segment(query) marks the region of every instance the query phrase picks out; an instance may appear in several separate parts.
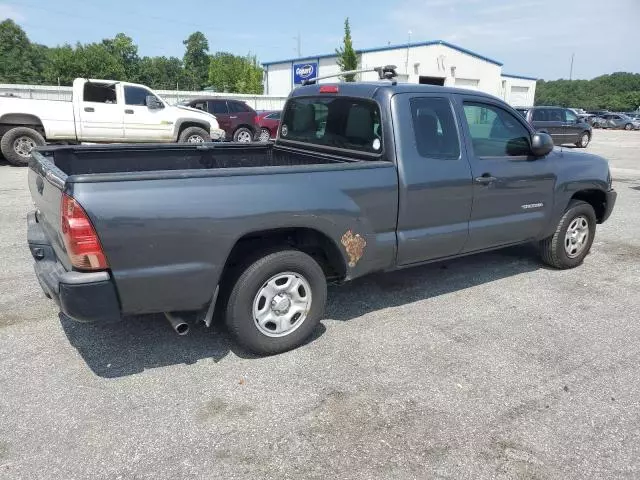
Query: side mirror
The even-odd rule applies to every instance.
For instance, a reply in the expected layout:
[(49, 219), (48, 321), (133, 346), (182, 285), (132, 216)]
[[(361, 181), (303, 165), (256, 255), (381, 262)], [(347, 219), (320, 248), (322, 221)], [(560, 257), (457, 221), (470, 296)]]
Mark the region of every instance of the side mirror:
[(538, 157), (542, 157), (546, 155), (552, 151), (554, 146), (553, 140), (548, 134), (544, 133), (536, 133), (532, 136), (531, 143), (531, 151), (534, 156)]
[(149, 109), (159, 109), (164, 108), (164, 107), (163, 103), (159, 101), (157, 97), (153, 95), (149, 95), (147, 96), (146, 97), (146, 104)]

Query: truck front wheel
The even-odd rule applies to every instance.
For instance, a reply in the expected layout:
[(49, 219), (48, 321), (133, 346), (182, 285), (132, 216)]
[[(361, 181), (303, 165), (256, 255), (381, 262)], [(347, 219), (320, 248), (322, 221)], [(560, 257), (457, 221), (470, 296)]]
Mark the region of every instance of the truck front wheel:
[(249, 264), (238, 277), (227, 300), (225, 315), (226, 324), (231, 334), (247, 349), (258, 354), (274, 354), (286, 351), (301, 345), (311, 334), (318, 324), (324, 312), (327, 293), (326, 279), (321, 267), (311, 256), (297, 250), (282, 250), (267, 255)]
[(199, 143), (210, 142), (211, 140), (210, 134), (204, 129), (200, 127), (187, 127), (180, 133), (178, 141), (181, 143)]
[(584, 201), (572, 200), (561, 218), (553, 235), (540, 242), (540, 251), (542, 259), (546, 264), (559, 269), (566, 269), (575, 267), (581, 264), (590, 250), (594, 239), (596, 228), (596, 217), (593, 207)]
[(0, 149), (3, 155), (10, 164), (17, 166), (24, 166), (28, 165), (31, 154), (31, 150), (36, 147), (45, 145), (45, 140), (41, 134), (32, 128), (26, 127), (16, 127), (7, 131), (2, 137), (0, 141)]

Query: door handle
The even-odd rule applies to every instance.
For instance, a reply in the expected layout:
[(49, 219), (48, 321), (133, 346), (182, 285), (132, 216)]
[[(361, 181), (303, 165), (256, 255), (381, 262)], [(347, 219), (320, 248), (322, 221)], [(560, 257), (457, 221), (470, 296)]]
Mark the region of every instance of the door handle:
[(476, 183), (482, 184), (484, 185), (488, 185), (496, 181), (496, 177), (494, 177), (487, 173), (486, 173), (481, 176), (474, 179)]
[(239, 117), (235, 116), (231, 116), (228, 118), (232, 119), (236, 119)]
[(95, 109), (92, 107), (84, 107), (84, 111), (87, 112), (95, 112)]
[(123, 113), (128, 114), (134, 114), (134, 111), (131, 109), (127, 109), (123, 111), (125, 112)]

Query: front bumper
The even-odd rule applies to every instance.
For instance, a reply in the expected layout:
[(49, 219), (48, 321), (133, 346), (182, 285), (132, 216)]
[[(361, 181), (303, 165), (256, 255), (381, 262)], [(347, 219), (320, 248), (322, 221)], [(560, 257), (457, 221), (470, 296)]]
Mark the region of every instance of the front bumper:
[(612, 212), (616, 202), (617, 197), (617, 193), (613, 188), (605, 193), (606, 197), (605, 210), (600, 223), (604, 223), (610, 216)]
[(217, 128), (219, 129), (211, 129), (210, 132), (210, 136), (212, 141), (224, 141), (226, 137), (226, 133), (224, 130)]
[(120, 307), (115, 286), (108, 271), (93, 272), (87, 272), (67, 271), (57, 258), (54, 249), (46, 237), (42, 226), (38, 223), (35, 212), (30, 212), (27, 217), (28, 229), (28, 244), (35, 261), (34, 269), (40, 286), (47, 297), (55, 300), (64, 314), (74, 320), (82, 322), (101, 322), (106, 323), (120, 320), (121, 316)]

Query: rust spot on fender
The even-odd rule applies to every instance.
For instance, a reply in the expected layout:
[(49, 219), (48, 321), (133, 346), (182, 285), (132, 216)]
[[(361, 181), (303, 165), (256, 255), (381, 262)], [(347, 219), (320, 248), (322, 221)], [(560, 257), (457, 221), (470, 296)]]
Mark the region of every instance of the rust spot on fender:
[(349, 267), (355, 267), (357, 263), (363, 255), (366, 245), (366, 241), (362, 236), (358, 234), (354, 235), (352, 231), (348, 230), (341, 238), (341, 242), (345, 249), (349, 257)]

